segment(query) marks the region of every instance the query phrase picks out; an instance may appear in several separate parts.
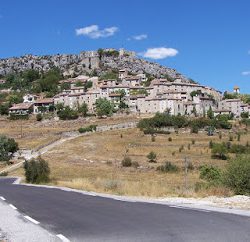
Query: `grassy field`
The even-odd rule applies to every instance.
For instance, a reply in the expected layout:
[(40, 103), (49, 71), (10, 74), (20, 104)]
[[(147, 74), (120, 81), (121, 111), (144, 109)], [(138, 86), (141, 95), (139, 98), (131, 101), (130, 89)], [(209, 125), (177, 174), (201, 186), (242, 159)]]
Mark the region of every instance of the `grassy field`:
[(117, 123), (130, 121), (134, 120), (138, 120), (138, 117), (131, 115), (121, 117), (115, 116), (111, 118), (105, 119), (98, 119), (94, 117), (80, 118), (76, 120), (64, 121), (56, 121), (52, 119), (50, 120), (45, 120), (41, 122), (36, 121), (35, 116), (33, 116), (28, 120), (9, 120), (6, 118), (0, 118), (0, 134), (3, 134), (13, 138), (18, 142), (20, 148), (30, 149), (34, 149), (39, 147), (39, 146), (47, 144), (61, 137), (61, 133), (67, 131), (71, 131), (78, 130), (78, 128), (92, 124), (100, 125), (109, 124), (113, 124)]
[[(231, 192), (223, 188), (213, 188), (206, 190), (196, 190), (196, 183), (200, 182), (198, 169), (200, 165), (207, 164), (215, 165), (222, 168), (226, 165), (227, 161), (211, 159), (211, 152), (208, 145), (210, 140), (217, 142), (228, 141), (229, 137), (228, 131), (222, 134), (221, 141), (218, 134), (210, 137), (205, 133), (191, 134), (189, 132), (176, 134), (164, 135), (157, 135), (154, 142), (151, 141), (151, 136), (145, 135), (137, 129), (130, 129), (121, 131), (112, 131), (100, 133), (95, 133), (66, 142), (60, 146), (50, 151), (42, 157), (50, 163), (51, 171), (52, 184), (91, 191), (136, 196), (148, 196), (159, 197), (176, 195), (181, 196), (229, 195)], [(181, 168), (179, 173), (163, 173), (156, 171), (156, 167), (165, 162), (169, 161)], [(126, 168), (121, 166), (121, 161), (126, 153), (134, 161), (138, 161), (140, 168)], [(193, 164), (195, 169), (187, 174), (187, 181), (185, 184), (184, 161), (185, 156)], [(150, 151), (154, 151), (157, 155), (157, 163), (149, 163), (146, 156)], [(241, 141), (234, 140), (235, 143), (245, 144), (250, 137), (249, 133), (241, 136)], [(180, 146), (184, 146), (184, 150), (179, 151)], [(172, 137), (171, 143), (167, 138)]]
[[(196, 182), (202, 182), (199, 178), (199, 166), (206, 164), (215, 165), (223, 169), (227, 163), (227, 161), (212, 159), (209, 144), (211, 140), (215, 142), (225, 142), (229, 141), (229, 136), (233, 136), (234, 140), (232, 143), (246, 144), (250, 139), (250, 132), (242, 134), (240, 141), (237, 141), (237, 127), (232, 134), (227, 131), (222, 132), (222, 139), (219, 139), (219, 135), (207, 136), (206, 132), (200, 132), (197, 134), (192, 134), (187, 130), (179, 130), (179, 133), (174, 133), (167, 135), (157, 135), (153, 143), (150, 135), (145, 135), (137, 128), (119, 131), (110, 131), (99, 133), (94, 133), (68, 141), (50, 151), (42, 157), (48, 161), (51, 169), (51, 184), (90, 191), (123, 195), (160, 197), (169, 196), (196, 196), (219, 195), (223, 196), (233, 194), (225, 188), (214, 188), (197, 190)], [(30, 134), (34, 134), (38, 135), (44, 132), (44, 138), (55, 138), (55, 133), (69, 129), (70, 123), (70, 129), (74, 130), (88, 122), (76, 123), (62, 122), (54, 127), (50, 125), (45, 125), (41, 127), (42, 123), (34, 122), (30, 128), (26, 123), (25, 133), (29, 130)], [(156, 171), (156, 167), (166, 162), (167, 160), (181, 168), (178, 173), (163, 173)], [(131, 158), (133, 162), (139, 162), (139, 168), (128, 167), (128, 168), (122, 167), (121, 162), (125, 154)], [(185, 157), (193, 164), (194, 170), (188, 172), (187, 176), (185, 179), (184, 164)], [(157, 163), (149, 163), (146, 155), (153, 150), (157, 155)], [(15, 175), (23, 176), (23, 168), (10, 174)], [(103, 121), (108, 123), (120, 122), (117, 119)], [(21, 144), (30, 145), (32, 140), (31, 138)], [(173, 141), (168, 141), (170, 136)], [(184, 147), (180, 153), (180, 147)]]

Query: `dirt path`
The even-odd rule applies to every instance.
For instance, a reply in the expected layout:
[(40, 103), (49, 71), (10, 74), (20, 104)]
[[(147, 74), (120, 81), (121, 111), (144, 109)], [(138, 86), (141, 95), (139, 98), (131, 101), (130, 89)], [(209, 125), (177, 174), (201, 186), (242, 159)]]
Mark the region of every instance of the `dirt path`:
[[(0, 171), (0, 175), (2, 173), (13, 171), (21, 167), (25, 161), (25, 160), (29, 160), (33, 158), (36, 158), (41, 155), (46, 153), (50, 150), (59, 145), (60, 145), (65, 142), (76, 138), (84, 136), (89, 134), (91, 132), (83, 133), (82, 134), (77, 131), (74, 131), (70, 132), (63, 132), (61, 138), (40, 148), (32, 150), (29, 150), (24, 153), (21, 152), (18, 156), (23, 158), (20, 162), (19, 162)], [(119, 130), (124, 129), (135, 128), (137, 124), (137, 122), (128, 122), (124, 123), (109, 125), (98, 126), (96, 132), (103, 132), (113, 130)]]

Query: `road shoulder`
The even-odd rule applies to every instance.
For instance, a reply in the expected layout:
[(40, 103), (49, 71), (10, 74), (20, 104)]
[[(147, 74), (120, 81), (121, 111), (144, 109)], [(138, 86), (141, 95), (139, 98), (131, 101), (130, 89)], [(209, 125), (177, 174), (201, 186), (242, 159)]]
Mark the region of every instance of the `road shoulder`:
[(37, 224), (33, 222), (28, 219), (29, 217), (24, 215), (20, 213), (16, 207), (10, 204), (5, 200), (1, 199), (0, 202), (0, 240), (3, 239), (3, 241), (23, 241), (30, 242), (34, 241), (39, 242), (43, 242), (45, 241), (52, 242), (61, 241), (55, 236), (50, 233)]

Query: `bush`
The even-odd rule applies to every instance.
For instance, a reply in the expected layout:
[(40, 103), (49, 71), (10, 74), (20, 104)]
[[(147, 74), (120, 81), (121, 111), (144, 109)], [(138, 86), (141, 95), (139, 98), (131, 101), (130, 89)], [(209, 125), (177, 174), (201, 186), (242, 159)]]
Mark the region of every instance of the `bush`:
[(238, 132), (237, 137), (237, 141), (240, 141), (241, 136)]
[(213, 148), (213, 144), (214, 144), (212, 140), (210, 140), (209, 143), (209, 148), (212, 149)]
[(148, 162), (155, 163), (156, 163), (157, 156), (155, 152), (151, 151), (147, 156), (148, 160)]
[(82, 127), (78, 129), (79, 133), (83, 133), (96, 131), (96, 129), (97, 125), (90, 125), (86, 127)]
[(8, 176), (8, 172), (2, 172), (1, 171), (0, 176)]
[(125, 167), (131, 167), (132, 165), (132, 161), (130, 157), (125, 157), (122, 161), (122, 166)]
[(170, 142), (172, 142), (172, 137), (169, 137), (168, 140)]
[(250, 158), (249, 154), (244, 156), (240, 156), (230, 161), (227, 167), (225, 174), (224, 180), (224, 184), (230, 188), (237, 194), (243, 194), (250, 195)]
[(9, 161), (12, 157), (14, 153), (18, 150), (18, 145), (13, 138), (8, 138), (7, 136), (1, 135), (0, 136), (0, 161)]
[(225, 160), (227, 159), (226, 153), (227, 155), (228, 151), (228, 150), (226, 146), (224, 145), (226, 144), (213, 144), (212, 149), (212, 158), (220, 159)]
[(26, 180), (29, 183), (34, 183), (38, 184), (41, 183), (45, 183), (49, 181), (50, 169), (48, 164), (45, 160), (40, 157), (36, 158), (38, 159), (33, 159), (30, 161), (25, 161), (24, 167)]
[(132, 167), (137, 168), (139, 167), (139, 163), (135, 161), (133, 162), (132, 163)]
[(211, 183), (217, 184), (221, 182), (222, 176), (221, 170), (218, 168), (210, 165), (204, 165), (200, 167), (200, 178), (205, 180)]
[(43, 117), (41, 113), (38, 113), (36, 116), (36, 120), (38, 121), (42, 121)]
[(191, 129), (191, 133), (196, 133), (196, 135), (199, 131), (199, 127), (196, 125), (192, 125)]
[(157, 167), (157, 170), (163, 172), (171, 172), (169, 173), (173, 172), (172, 173), (180, 171), (179, 170), (179, 168), (175, 165), (170, 162), (165, 162), (165, 164)]
[(195, 140), (193, 138), (192, 140), (192, 144), (194, 145), (195, 144)]
[(219, 135), (219, 139), (222, 139), (222, 133), (220, 131)]
[(28, 120), (29, 118), (29, 114), (10, 114), (9, 119), (12, 120), (20, 120), (20, 119), (24, 120)]
[(229, 137), (229, 141), (233, 141), (233, 136), (231, 134)]
[(188, 164), (187, 169), (191, 171), (194, 170), (194, 164), (193, 166), (192, 162), (188, 162)]
[(78, 118), (78, 114), (77, 111), (76, 111), (72, 109), (68, 106), (66, 106), (66, 107), (58, 111), (58, 115), (60, 119), (65, 120), (71, 120), (76, 119)]
[(156, 140), (154, 135), (151, 136), (151, 141), (154, 142), (156, 141), (154, 140)]

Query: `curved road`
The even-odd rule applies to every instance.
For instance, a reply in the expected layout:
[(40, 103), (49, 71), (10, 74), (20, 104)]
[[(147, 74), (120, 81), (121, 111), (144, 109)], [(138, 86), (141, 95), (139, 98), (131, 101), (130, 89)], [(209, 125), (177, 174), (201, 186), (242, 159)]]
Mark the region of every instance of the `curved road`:
[(139, 202), (126, 202), (103, 197), (84, 195), (80, 193), (65, 191), (59, 189), (20, 185), (11, 184), (16, 180), (9, 178), (7, 179), (0, 179), (0, 196), (2, 196), (10, 203), (17, 207), (19, 211), (26, 214), (41, 223), (41, 226), (55, 234), (62, 234), (71, 241), (155, 241), (175, 241), (180, 242), (195, 241), (199, 242), (204, 241), (250, 242), (250, 217), (213, 212), (208, 212), (170, 207), (166, 205), (154, 204)]

